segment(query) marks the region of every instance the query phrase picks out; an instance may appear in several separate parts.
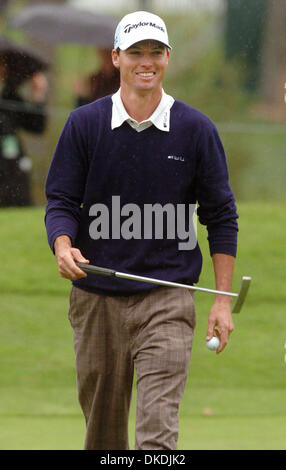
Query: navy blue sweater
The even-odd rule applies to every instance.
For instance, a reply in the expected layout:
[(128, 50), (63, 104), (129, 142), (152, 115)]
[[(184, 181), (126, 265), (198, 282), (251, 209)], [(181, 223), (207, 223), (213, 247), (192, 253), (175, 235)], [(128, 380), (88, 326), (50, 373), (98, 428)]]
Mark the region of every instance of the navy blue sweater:
[[(48, 200), (45, 219), (48, 240), (52, 251), (56, 237), (66, 234), (71, 238), (73, 246), (79, 248), (84, 256), (93, 264), (123, 272), (179, 282), (198, 283), (202, 265), (202, 257), (198, 242), (192, 250), (178, 250), (178, 236), (171, 240), (164, 231), (164, 239), (131, 238), (127, 240), (121, 236), (112, 237), (112, 196), (120, 197), (120, 207), (134, 203), (144, 212), (145, 204), (197, 204), (200, 223), (207, 226), (210, 254), (223, 253), (236, 256), (237, 240), (237, 215), (234, 197), (228, 182), (228, 171), (224, 150), (216, 128), (209, 118), (200, 112), (176, 99), (171, 109), (170, 132), (159, 131), (154, 125), (138, 133), (125, 122), (120, 128), (111, 129), (112, 102), (110, 95), (71, 112), (57, 144), (46, 182), (46, 195)], [(151, 284), (90, 274), (86, 277), (73, 282), (76, 286), (92, 292), (110, 295), (125, 295), (153, 288)], [(110, 210), (110, 237), (95, 239), (91, 234), (91, 226), (96, 214), (90, 215), (90, 207), (100, 203)], [(121, 224), (128, 218), (122, 217)]]

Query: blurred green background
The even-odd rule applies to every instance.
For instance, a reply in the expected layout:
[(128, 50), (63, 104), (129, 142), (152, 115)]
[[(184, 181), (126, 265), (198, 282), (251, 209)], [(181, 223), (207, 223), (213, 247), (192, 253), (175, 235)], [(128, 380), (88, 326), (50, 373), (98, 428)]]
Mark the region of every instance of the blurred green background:
[[(217, 2), (218, 8), (199, 8), (199, 2), (193, 2), (193, 8), (179, 9), (160, 10), (160, 2), (149, 2), (149, 9), (163, 16), (166, 21), (173, 49), (164, 85), (166, 92), (204, 112), (216, 123), (226, 150), (231, 182), (237, 201), (240, 218), (239, 246), (233, 285), (234, 291), (238, 290), (242, 274), (252, 276), (253, 280), (246, 303), (241, 313), (234, 317), (235, 329), (226, 350), (219, 356), (207, 350), (204, 343), (208, 314), (212, 299), (210, 295), (196, 293), (198, 320), (189, 376), (180, 413), (179, 449), (286, 449), (286, 412), (285, 395), (286, 375), (285, 282), (286, 176), (285, 100), (286, 62), (278, 59), (285, 49), (281, 42), (279, 18), (285, 18), (285, 8), (277, 12), (273, 1), (257, 0)], [(55, 47), (44, 45), (54, 65), (50, 72), (49, 123), (45, 136), (22, 135), (33, 162), (33, 190), (35, 207), (22, 209), (0, 209), (0, 250), (2, 265), (0, 276), (0, 310), (1, 352), (0, 449), (82, 449), (84, 437), (84, 421), (77, 401), (72, 331), (67, 318), (70, 283), (59, 277), (55, 261), (47, 244), (44, 223), (44, 183), (55, 146), (64, 123), (74, 106), (73, 85), (76, 79), (93, 71), (99, 65), (94, 47), (69, 45)], [(1, 26), (6, 35), (22, 42), (28, 40), (23, 34), (9, 29), (7, 19), (31, 2), (23, 1), (9, 2), (1, 17)], [(204, 227), (199, 227), (199, 240), (204, 256), (204, 266), (199, 285), (213, 287), (214, 283)], [(134, 446), (136, 392), (135, 383), (130, 422), (130, 445)], [(140, 6), (138, 1), (129, 9), (113, 1), (113, 11), (119, 16)]]

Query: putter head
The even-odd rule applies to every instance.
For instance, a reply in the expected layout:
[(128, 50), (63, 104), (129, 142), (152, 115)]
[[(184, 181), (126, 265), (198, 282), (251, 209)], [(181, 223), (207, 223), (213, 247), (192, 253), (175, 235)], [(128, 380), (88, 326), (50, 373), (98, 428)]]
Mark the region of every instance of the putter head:
[(232, 313), (239, 313), (245, 300), (250, 284), (251, 280), (251, 277), (244, 276), (242, 279), (240, 289), (232, 309)]

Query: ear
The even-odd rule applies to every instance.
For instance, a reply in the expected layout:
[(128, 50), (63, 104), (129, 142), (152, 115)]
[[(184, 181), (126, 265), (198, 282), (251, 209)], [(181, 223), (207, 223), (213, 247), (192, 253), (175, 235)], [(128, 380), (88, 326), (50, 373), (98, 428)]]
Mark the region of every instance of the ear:
[(116, 67), (118, 70), (120, 67), (120, 61), (119, 56), (114, 48), (112, 51), (112, 60), (114, 67)]

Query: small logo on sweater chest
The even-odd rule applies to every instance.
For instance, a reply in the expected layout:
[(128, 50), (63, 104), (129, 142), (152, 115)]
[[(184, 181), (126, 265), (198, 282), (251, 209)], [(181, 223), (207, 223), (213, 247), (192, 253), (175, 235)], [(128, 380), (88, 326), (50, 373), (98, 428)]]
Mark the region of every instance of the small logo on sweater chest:
[(176, 160), (184, 162), (185, 161), (184, 157), (172, 155), (170, 155), (169, 154), (168, 159), (172, 160)]

